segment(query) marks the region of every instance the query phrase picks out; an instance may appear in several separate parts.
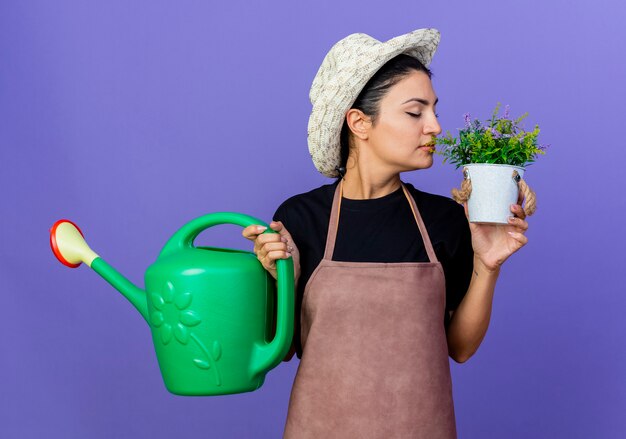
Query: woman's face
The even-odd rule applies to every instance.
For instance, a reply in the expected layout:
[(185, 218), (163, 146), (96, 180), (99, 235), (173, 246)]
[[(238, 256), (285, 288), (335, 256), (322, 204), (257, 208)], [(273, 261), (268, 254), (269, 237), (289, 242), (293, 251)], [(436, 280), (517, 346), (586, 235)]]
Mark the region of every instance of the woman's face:
[(379, 116), (375, 125), (367, 124), (367, 130), (368, 156), (376, 156), (384, 166), (399, 172), (431, 167), (433, 160), (432, 153), (429, 148), (419, 148), (429, 142), (442, 131), (437, 119), (435, 108), (437, 98), (433, 90), (430, 78), (424, 71), (413, 71), (393, 86), (392, 86), (380, 102)]

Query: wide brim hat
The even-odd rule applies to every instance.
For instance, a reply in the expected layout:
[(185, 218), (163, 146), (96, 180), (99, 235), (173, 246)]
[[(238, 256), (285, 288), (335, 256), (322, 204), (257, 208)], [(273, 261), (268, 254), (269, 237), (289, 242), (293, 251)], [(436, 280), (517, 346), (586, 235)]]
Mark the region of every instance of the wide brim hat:
[(336, 177), (340, 175), (335, 168), (340, 165), (340, 136), (346, 113), (351, 107), (367, 82), (386, 62), (398, 55), (403, 53), (416, 58), (425, 66), (429, 66), (440, 40), (440, 32), (433, 28), (422, 28), (383, 42), (363, 33), (354, 33), (335, 43), (325, 57), (312, 83), (309, 95), (313, 107), (308, 124), (308, 146), (311, 157), (318, 171), (328, 177)]

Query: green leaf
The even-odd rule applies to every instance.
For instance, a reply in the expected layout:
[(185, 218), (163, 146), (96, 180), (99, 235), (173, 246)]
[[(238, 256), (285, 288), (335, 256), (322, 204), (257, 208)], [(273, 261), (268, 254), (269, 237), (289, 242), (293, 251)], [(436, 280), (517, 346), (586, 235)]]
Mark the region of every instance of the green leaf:
[(210, 369), (210, 365), (207, 361), (200, 359), (195, 359), (193, 360), (197, 367), (201, 368), (202, 369)]
[(215, 361), (219, 360), (220, 357), (222, 352), (221, 345), (217, 340), (215, 340), (212, 345), (213, 357)]
[(163, 299), (159, 294), (155, 293), (150, 293), (150, 297), (153, 304), (156, 309), (161, 310), (163, 309), (164, 303), (165, 303)]
[(184, 311), (180, 312), (180, 320), (184, 325), (189, 326), (193, 326), (198, 325), (201, 321), (201, 320), (199, 316), (196, 312), (189, 310)]
[(151, 313), (150, 320), (151, 324), (155, 327), (160, 327), (164, 322), (164, 317), (162, 313), (158, 311), (157, 311), (152, 314)]
[(178, 294), (175, 299), (175, 303), (176, 307), (180, 310), (187, 308), (190, 304), (192, 300), (192, 295), (189, 291), (184, 293)]

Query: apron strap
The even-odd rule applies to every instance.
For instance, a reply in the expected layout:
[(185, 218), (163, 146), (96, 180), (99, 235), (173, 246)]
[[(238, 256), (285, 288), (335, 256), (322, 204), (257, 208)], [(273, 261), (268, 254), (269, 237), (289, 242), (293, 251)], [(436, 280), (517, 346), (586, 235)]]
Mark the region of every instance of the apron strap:
[[(339, 220), (340, 207), (343, 190), (343, 178), (337, 186), (334, 194), (324, 254), (323, 259), (331, 260), (334, 250)], [(421, 234), (430, 262), (439, 262), (437, 258), (425, 225), (419, 211), (414, 199), (405, 186), (403, 182), (401, 182), (402, 189), (409, 203), (419, 230)]]
[(439, 262), (437, 258), (428, 233), (427, 230), (415, 201), (411, 194), (408, 191), (403, 182), (401, 182), (402, 187), (406, 196), (409, 201), (414, 217), (416, 221), (422, 237), (430, 262)]

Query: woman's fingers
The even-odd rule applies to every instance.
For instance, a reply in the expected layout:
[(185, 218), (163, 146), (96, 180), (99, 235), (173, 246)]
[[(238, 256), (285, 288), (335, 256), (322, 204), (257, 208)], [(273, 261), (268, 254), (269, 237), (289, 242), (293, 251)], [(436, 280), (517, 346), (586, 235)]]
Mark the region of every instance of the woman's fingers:
[(511, 205), (511, 210), (514, 214), (515, 215), (523, 220), (526, 216), (526, 214), (521, 204), (513, 204), (515, 205)]
[(253, 250), (255, 254), (260, 250), (265, 243), (270, 242), (281, 242), (281, 235), (277, 233), (263, 233), (266, 229), (264, 226), (252, 225), (243, 229), (242, 235), (248, 239), (254, 241), (254, 248)]
[(254, 249), (256, 253), (263, 251), (263, 247), (269, 243), (286, 244), (282, 242), (280, 234), (276, 233), (268, 233), (262, 234), (257, 236), (255, 243)]
[(509, 223), (519, 228), (523, 231), (526, 231), (528, 228), (528, 222), (520, 218), (514, 217), (509, 217), (508, 220)]
[(528, 242), (528, 237), (526, 237), (523, 233), (519, 232), (515, 232), (509, 231), (508, 233), (515, 239), (523, 245), (527, 244)]
[(244, 228), (242, 232), (242, 235), (246, 238), (251, 240), (255, 240), (259, 234), (264, 233), (262, 232), (266, 230), (266, 226), (256, 225), (251, 225), (249, 226)]
[(265, 268), (276, 278), (276, 266), (275, 261), (278, 259), (294, 258), (294, 275), (296, 280), (299, 276), (298, 251), (289, 233), (280, 221), (273, 221), (270, 225), (271, 229), (279, 233), (262, 233), (267, 229), (262, 226), (252, 225), (247, 227), (242, 231), (242, 235), (248, 239), (254, 241), (254, 253)]
[(265, 257), (261, 256), (261, 260), (265, 260), (269, 266), (269, 267), (273, 269), (276, 268), (275, 261), (278, 259), (285, 259), (291, 256), (290, 253), (287, 252), (283, 250), (275, 250), (267, 253)]
[[(260, 259), (266, 258), (275, 259), (289, 257), (290, 255), (285, 256), (286, 253), (293, 250), (293, 246), (289, 245), (287, 236), (283, 236), (279, 233), (263, 233), (265, 228), (255, 225), (244, 228), (242, 235), (247, 238), (254, 241), (254, 253), (260, 256)], [(278, 227), (286, 234), (286, 230), (281, 226)]]
[(267, 255), (272, 252), (279, 251), (283, 253), (290, 251), (287, 244), (283, 242), (279, 241), (280, 242), (268, 242), (264, 244), (260, 247), (259, 254), (263, 257)]

